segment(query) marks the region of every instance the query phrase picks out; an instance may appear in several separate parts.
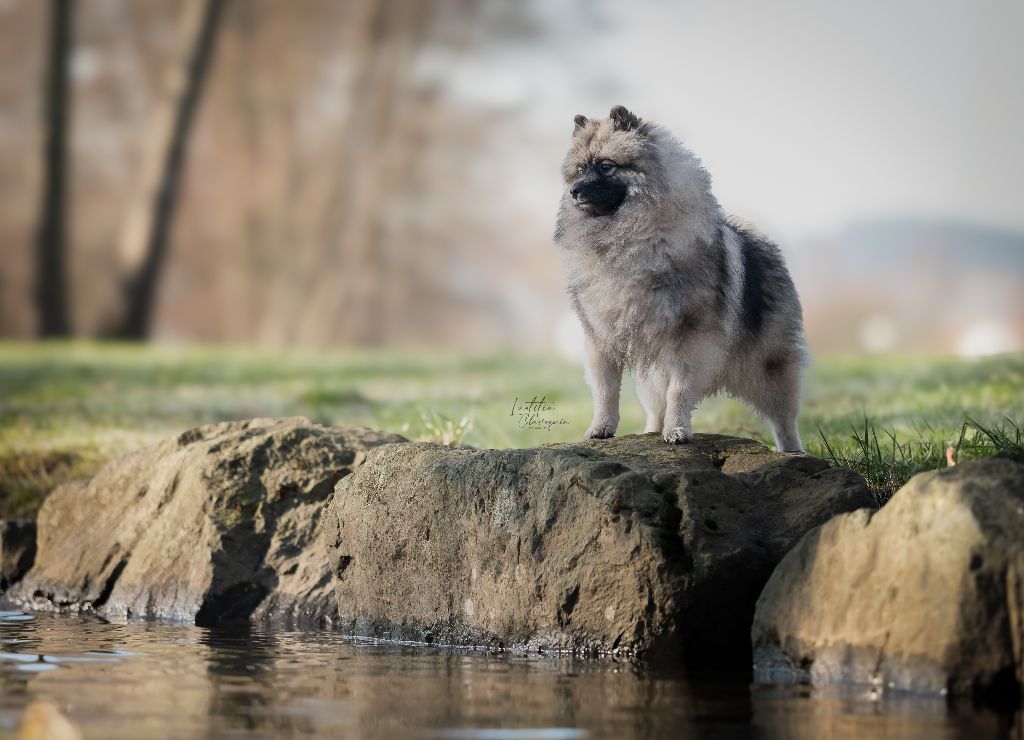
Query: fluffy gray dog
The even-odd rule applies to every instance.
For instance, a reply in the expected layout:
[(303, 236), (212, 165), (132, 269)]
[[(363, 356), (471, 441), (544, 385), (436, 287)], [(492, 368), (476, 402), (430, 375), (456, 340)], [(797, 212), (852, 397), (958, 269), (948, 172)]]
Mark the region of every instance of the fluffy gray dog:
[(586, 335), (585, 377), (593, 396), (594, 418), (585, 438), (613, 437), (619, 421), (619, 392), (623, 369), (632, 370), (647, 417), (645, 432), (660, 432), (667, 443), (685, 443), (692, 439), (691, 415), (698, 402), (721, 389), (749, 403), (771, 422), (779, 451), (803, 451), (796, 424), (799, 409), (801, 378), (807, 357), (799, 298), (777, 246), (727, 219), (710, 189), (710, 177), (696, 156), (662, 127), (642, 120), (621, 106), (615, 106), (607, 119), (591, 120), (577, 115), (571, 145), (563, 166), (564, 188), (554, 237), (566, 260), (569, 295)]

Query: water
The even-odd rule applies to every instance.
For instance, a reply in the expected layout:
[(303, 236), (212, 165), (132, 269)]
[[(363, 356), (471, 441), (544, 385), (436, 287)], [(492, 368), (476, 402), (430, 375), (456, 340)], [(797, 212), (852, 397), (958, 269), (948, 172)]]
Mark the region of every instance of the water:
[(369, 738), (596, 738), (873, 738), (1021, 737), (1021, 719), (988, 712), (950, 712), (941, 701), (903, 698), (874, 699), (863, 693), (825, 694), (806, 687), (751, 686), (745, 675), (687, 676), (630, 664), (375, 644), (325, 632), (281, 632), (242, 628), (212, 629), (148, 622), (113, 624), (90, 618), (57, 617), (0, 611), (0, 737), (14, 737), (25, 707), (34, 699), (50, 699), (78, 724), (87, 738), (276, 738), (302, 736)]

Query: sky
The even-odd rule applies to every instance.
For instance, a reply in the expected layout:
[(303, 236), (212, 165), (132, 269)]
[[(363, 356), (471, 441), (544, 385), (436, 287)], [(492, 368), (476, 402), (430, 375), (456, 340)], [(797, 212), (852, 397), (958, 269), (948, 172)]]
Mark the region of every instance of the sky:
[[(477, 103), (526, 109), (525, 124), (540, 140), (555, 134), (567, 140), (573, 114), (601, 115), (617, 102), (667, 126), (702, 158), (713, 176), (715, 191), (726, 210), (749, 219), (779, 238), (800, 238), (834, 232), (859, 219), (886, 217), (940, 218), (1024, 232), (1024, 46), (1018, 37), (1024, 26), (1024, 2), (1004, 1), (782, 2), (549, 2), (534, 0), (531, 9), (541, 38), (526, 46), (513, 37), (453, 71), (452, 87)], [(549, 187), (529, 189), (533, 197), (550, 201), (559, 188), (556, 164)]]

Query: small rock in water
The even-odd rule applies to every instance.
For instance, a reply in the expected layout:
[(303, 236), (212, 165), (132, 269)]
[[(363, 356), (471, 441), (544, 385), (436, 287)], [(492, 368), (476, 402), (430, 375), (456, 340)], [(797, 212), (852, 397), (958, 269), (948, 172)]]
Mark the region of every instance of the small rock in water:
[(83, 736), (77, 725), (69, 719), (53, 704), (46, 701), (37, 700), (30, 703), (26, 708), (18, 729), (18, 740), (82, 740)]

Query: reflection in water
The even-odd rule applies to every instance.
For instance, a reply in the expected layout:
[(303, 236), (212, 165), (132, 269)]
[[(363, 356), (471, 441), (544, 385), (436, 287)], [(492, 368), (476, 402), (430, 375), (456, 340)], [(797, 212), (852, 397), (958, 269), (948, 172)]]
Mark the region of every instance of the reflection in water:
[(887, 698), (881, 701), (853, 692), (831, 694), (802, 687), (749, 686), (747, 676), (684, 676), (627, 664), (375, 644), (328, 633), (271, 632), (253, 628), (210, 629), (145, 622), (111, 624), (92, 619), (0, 612), (0, 736), (11, 735), (29, 701), (49, 698), (81, 726), (87, 738), (331, 736), (574, 740), (578, 738), (910, 737), (931, 738), (1020, 736), (1020, 721), (986, 712), (951, 713), (941, 701)]

